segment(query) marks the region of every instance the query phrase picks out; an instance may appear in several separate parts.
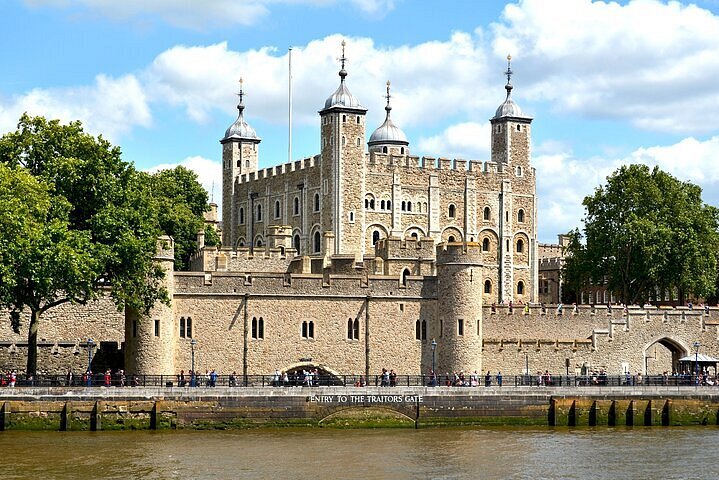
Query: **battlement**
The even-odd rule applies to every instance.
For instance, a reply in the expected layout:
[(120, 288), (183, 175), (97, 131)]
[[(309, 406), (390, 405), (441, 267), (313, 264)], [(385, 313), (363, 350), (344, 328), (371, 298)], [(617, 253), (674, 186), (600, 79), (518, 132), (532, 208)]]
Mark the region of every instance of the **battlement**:
[(366, 162), (370, 165), (376, 165), (397, 166), (427, 170), (472, 172), (486, 174), (496, 174), (498, 170), (496, 162), (490, 161), (484, 162), (477, 160), (454, 159), (429, 157), (421, 156), (388, 154), (371, 151), (365, 154)]
[(428, 237), (424, 237), (420, 239), (411, 238), (403, 239), (396, 237), (390, 237), (379, 240), (375, 246), (375, 256), (388, 260), (395, 258), (433, 258), (435, 253), (434, 246), (434, 240)]
[(474, 242), (445, 242), (437, 245), (436, 252), (436, 259), (437, 265), (458, 263), (463, 264), (467, 264), (471, 263), (478, 264), (482, 264), (482, 253), (481, 244)]
[(272, 167), (270, 167), (246, 174), (240, 175), (237, 180), (238, 185), (258, 180), (284, 175), (292, 172), (309, 169), (319, 165), (320, 161), (320, 155), (314, 155), (316, 156), (306, 158), (299, 160), (282, 164)]
[(563, 264), (563, 259), (559, 257), (554, 257), (552, 258), (539, 258), (538, 261), (540, 270), (553, 270), (560, 269)]

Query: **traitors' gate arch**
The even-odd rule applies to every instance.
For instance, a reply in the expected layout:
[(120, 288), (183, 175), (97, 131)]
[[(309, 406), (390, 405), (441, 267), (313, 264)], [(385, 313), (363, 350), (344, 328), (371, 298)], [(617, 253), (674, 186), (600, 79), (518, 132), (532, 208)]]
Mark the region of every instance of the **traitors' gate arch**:
[(670, 374), (674, 371), (678, 371), (679, 359), (689, 354), (690, 350), (689, 346), (683, 340), (679, 339), (672, 335), (662, 335), (653, 339), (644, 346), (643, 353), (643, 374), (655, 375), (662, 374), (665, 370)]

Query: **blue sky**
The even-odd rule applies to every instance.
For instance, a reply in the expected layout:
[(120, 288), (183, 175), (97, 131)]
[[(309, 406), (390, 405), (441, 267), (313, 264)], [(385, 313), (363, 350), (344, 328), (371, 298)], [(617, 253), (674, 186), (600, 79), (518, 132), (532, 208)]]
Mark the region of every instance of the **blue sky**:
[(384, 82), (392, 80), (393, 119), (407, 134), (413, 154), (487, 160), (489, 155), (489, 119), (504, 97), (504, 71), (507, 52), (513, 55), (513, 96), (525, 112), (533, 116), (533, 161), (538, 177), (540, 241), (554, 241), (556, 234), (579, 225), (583, 211), (580, 201), (620, 165), (636, 161), (659, 166), (678, 177), (702, 185), (707, 203), (719, 204), (719, 81), (719, 1), (710, 0), (688, 3), (638, 0), (615, 3), (584, 0), (461, 1), (439, 2), (400, 0), (4, 0), (0, 12), (0, 61), (0, 133), (13, 130), (22, 111), (68, 121), (80, 118), (91, 133), (103, 135), (122, 147), (125, 158), (143, 169), (183, 164), (197, 171), (208, 190), (215, 181), (215, 200), (220, 200), (220, 138), (234, 119), (238, 78), (245, 78), (246, 118), (262, 138), (260, 160), (262, 167), (287, 161), (287, 48), (293, 46), (294, 105), (293, 158), (319, 153), (318, 111), (336, 87), (340, 42), (346, 38), (350, 89), (369, 110), (368, 125), (379, 125), (384, 117)]

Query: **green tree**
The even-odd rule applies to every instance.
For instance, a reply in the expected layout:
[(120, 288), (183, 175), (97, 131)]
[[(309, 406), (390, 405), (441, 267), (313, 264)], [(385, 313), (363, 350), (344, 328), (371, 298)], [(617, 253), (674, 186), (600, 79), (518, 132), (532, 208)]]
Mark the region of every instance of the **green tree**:
[[(103, 285), (110, 285), (112, 298), (119, 308), (130, 307), (147, 314), (157, 300), (167, 301), (167, 291), (162, 287), (163, 271), (152, 261), (160, 229), (157, 220), (156, 202), (152, 198), (149, 182), (129, 164), (121, 159), (120, 150), (102, 138), (86, 134), (78, 121), (63, 126), (59, 121), (22, 115), (17, 130), (0, 137), (0, 161), (5, 179), (0, 186), (0, 200), (16, 199), (3, 209), (0, 229), (14, 233), (0, 243), (2, 265), (11, 265), (10, 275), (3, 266), (0, 305), (10, 309), (13, 326), (19, 332), (22, 312), (29, 309), (27, 374), (34, 374), (37, 368), (37, 333), (43, 312), (63, 303), (84, 303), (97, 297)], [(25, 220), (18, 220), (19, 212), (26, 212)]]
[(209, 210), (208, 195), (206, 191), (198, 181), (197, 174), (186, 168), (179, 166), (172, 169), (162, 170), (152, 175), (149, 180), (153, 197), (156, 203), (160, 228), (166, 234), (172, 236), (175, 242), (175, 266), (177, 270), (187, 270), (191, 256), (197, 251), (197, 233), (205, 228), (203, 213)]
[(583, 239), (578, 231), (574, 231), (563, 273), (571, 288), (580, 289), (588, 284), (606, 281), (608, 288), (616, 293), (621, 301), (628, 304), (645, 302), (666, 291), (679, 291), (681, 302), (686, 292), (705, 297), (713, 293), (717, 276), (718, 234), (719, 215), (717, 209), (702, 202), (700, 188), (688, 182), (682, 182), (655, 167), (652, 171), (645, 165), (622, 166), (609, 177), (606, 185), (598, 187), (592, 195), (586, 197), (583, 203), (586, 210)]

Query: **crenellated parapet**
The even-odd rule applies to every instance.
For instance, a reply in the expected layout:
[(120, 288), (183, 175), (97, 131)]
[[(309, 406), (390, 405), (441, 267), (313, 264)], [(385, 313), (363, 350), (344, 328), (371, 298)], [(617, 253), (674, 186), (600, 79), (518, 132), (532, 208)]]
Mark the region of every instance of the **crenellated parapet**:
[(300, 171), (305, 171), (313, 168), (319, 166), (320, 162), (320, 155), (314, 155), (316, 156), (306, 158), (292, 162), (289, 162), (279, 165), (262, 169), (255, 172), (251, 172), (238, 176), (237, 181), (238, 184), (243, 184), (260, 180), (273, 178)]

